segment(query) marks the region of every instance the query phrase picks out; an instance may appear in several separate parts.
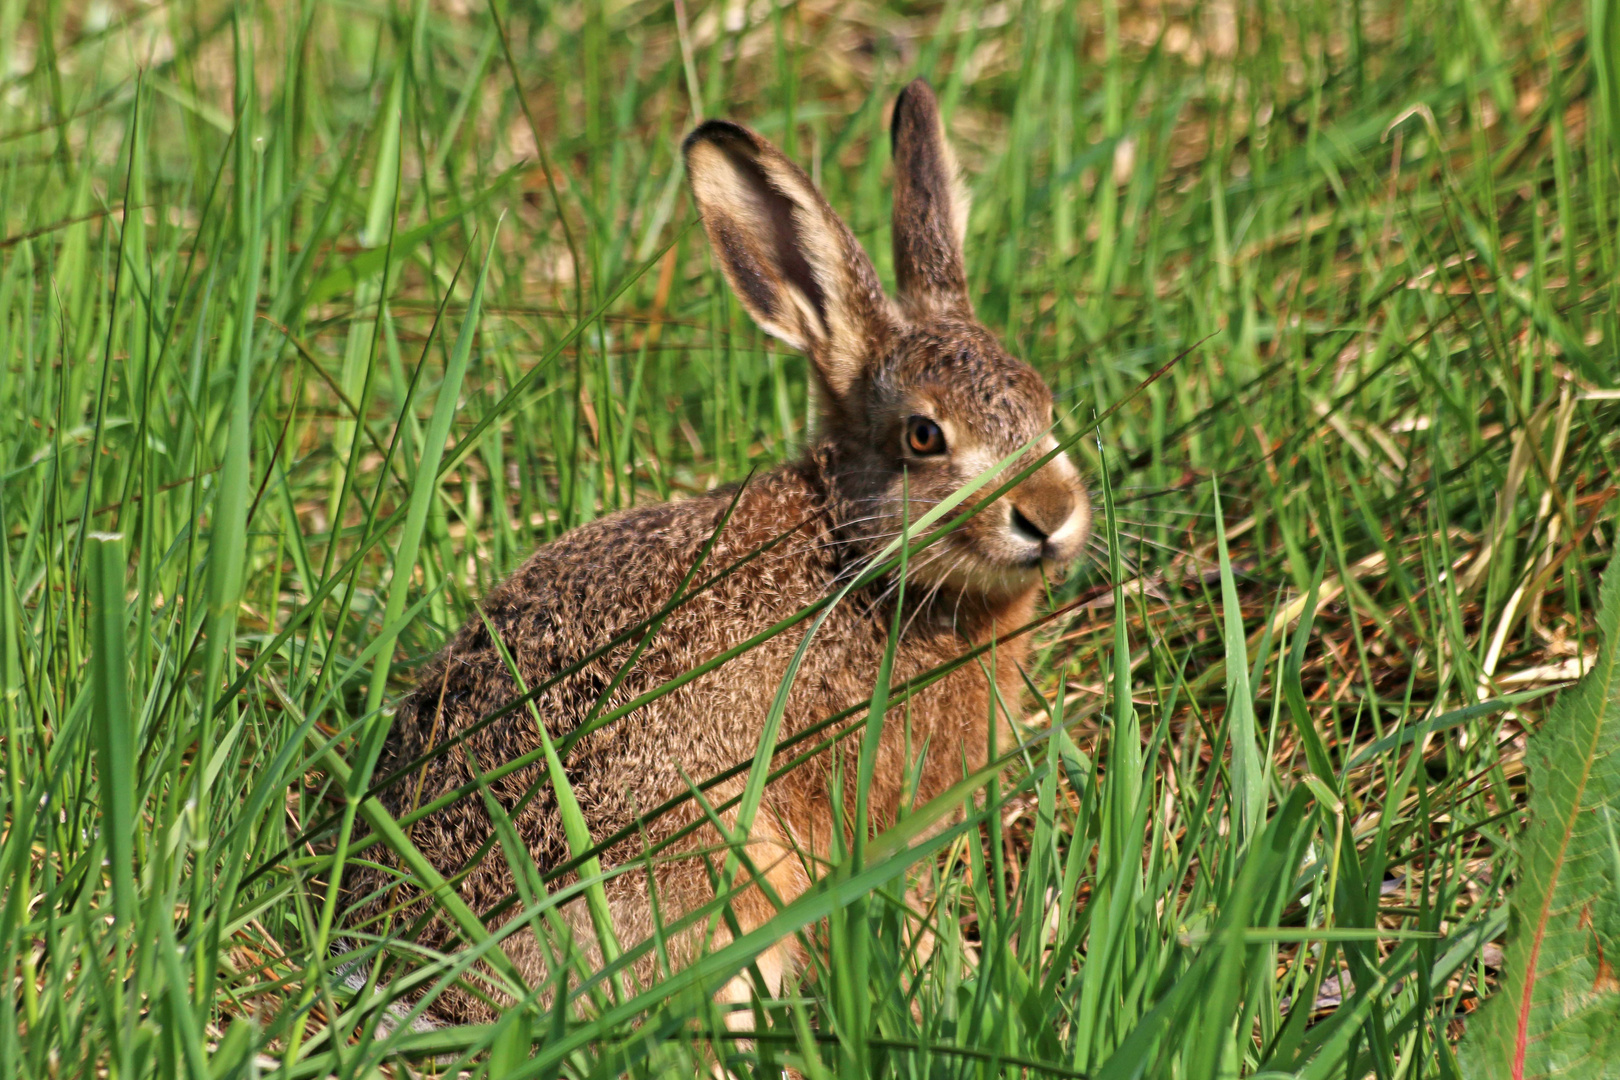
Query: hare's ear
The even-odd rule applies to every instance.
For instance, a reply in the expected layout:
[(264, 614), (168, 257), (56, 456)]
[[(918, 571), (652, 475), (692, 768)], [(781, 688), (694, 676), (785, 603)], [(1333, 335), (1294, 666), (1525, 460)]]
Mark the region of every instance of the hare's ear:
[(711, 120), (693, 131), (684, 142), (684, 155), (693, 192), (712, 249), (737, 297), (759, 325), (775, 337), (808, 354), (828, 391), (838, 400), (850, 392), (883, 349), (895, 319), (866, 253), (801, 170), (761, 137), (738, 125)]
[(963, 250), (969, 205), (967, 191), (959, 179), (955, 157), (947, 141), (935, 94), (921, 77), (905, 87), (896, 102), (890, 128), (896, 175), (893, 211), (893, 252), (900, 301), (911, 314), (946, 313), (972, 314), (967, 294)]

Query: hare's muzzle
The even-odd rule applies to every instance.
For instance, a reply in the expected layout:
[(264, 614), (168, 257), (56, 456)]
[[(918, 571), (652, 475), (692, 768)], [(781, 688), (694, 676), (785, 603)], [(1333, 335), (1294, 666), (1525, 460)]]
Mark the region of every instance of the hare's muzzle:
[(1090, 506), (1077, 472), (1065, 455), (1059, 455), (1025, 480), (1007, 497), (1007, 527), (1026, 552), (1029, 563), (1068, 564), (1079, 558), (1089, 531)]

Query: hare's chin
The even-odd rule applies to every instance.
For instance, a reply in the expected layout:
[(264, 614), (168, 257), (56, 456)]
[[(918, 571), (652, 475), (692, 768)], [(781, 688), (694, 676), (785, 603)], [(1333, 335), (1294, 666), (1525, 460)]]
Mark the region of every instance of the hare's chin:
[(954, 593), (982, 596), (988, 599), (999, 599), (1019, 595), (1038, 585), (1041, 579), (1041, 563), (1039, 559), (1017, 562), (1005, 562), (976, 558), (959, 563), (934, 583)]

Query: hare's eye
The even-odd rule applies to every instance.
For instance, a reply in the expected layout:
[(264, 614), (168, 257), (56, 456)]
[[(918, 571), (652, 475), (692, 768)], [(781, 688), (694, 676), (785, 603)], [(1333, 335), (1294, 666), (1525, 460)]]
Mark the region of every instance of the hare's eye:
[(938, 423), (926, 417), (920, 416), (910, 416), (906, 424), (906, 443), (909, 450), (913, 453), (920, 456), (936, 455), (944, 452), (946, 448), (944, 433)]

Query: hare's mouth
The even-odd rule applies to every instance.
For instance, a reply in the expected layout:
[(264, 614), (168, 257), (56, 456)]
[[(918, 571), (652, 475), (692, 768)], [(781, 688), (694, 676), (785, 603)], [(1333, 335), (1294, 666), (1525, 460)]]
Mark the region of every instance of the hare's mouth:
[(1046, 562), (1037, 551), (1009, 551), (999, 544), (994, 552), (977, 548), (942, 561), (935, 567), (919, 568), (921, 577), (954, 593), (991, 598), (1021, 593), (1039, 583)]
[(1033, 574), (1038, 572), (1043, 565), (1051, 561), (1045, 552), (1044, 541), (1031, 541), (1020, 536), (1015, 544), (1020, 550), (1010, 556), (1001, 559), (987, 560), (1000, 569), (1014, 573), (1025, 572)]

